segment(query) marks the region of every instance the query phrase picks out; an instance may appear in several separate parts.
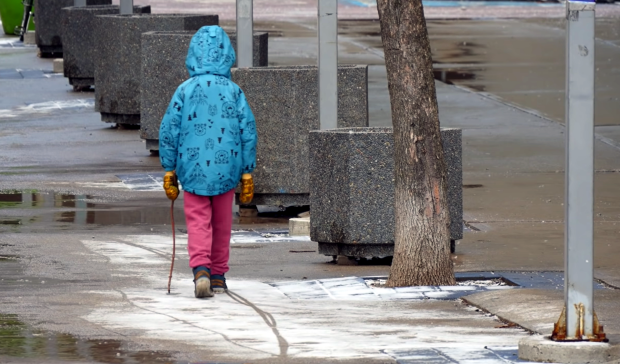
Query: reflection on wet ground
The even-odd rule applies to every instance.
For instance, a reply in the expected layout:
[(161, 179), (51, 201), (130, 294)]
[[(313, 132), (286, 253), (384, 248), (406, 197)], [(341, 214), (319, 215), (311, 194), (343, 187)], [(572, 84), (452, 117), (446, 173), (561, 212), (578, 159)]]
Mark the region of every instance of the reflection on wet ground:
[(246, 209), (242, 208), (238, 216), (236, 214), (233, 218), (233, 229), (255, 230), (260, 231), (279, 229), (288, 229), (288, 219), (297, 217), (302, 213), (309, 211), (309, 206), (292, 206), (285, 208), (269, 207), (265, 206), (264, 209)]
[(133, 364), (146, 363), (176, 363), (169, 353), (146, 351), (130, 351), (125, 349), (121, 342), (112, 340), (85, 340), (66, 334), (44, 332), (33, 329), (19, 320), (16, 315), (6, 314), (0, 314), (0, 357), (11, 357), (31, 359), (37, 362), (44, 362), (44, 360), (73, 361), (87, 361), (91, 363)]
[[(508, 20), (427, 21), (431, 43), (435, 78), (440, 81), (495, 95), (506, 101), (537, 112), (544, 116), (559, 122), (564, 122), (565, 104), (564, 100), (565, 78), (565, 36), (563, 19), (544, 19)], [(618, 85), (620, 85), (620, 19), (596, 19), (596, 126), (620, 125), (617, 115), (620, 110), (620, 101)]]
[[(428, 20), (427, 25), (432, 51), (435, 78), (440, 81), (496, 96), (510, 103), (536, 112), (555, 121), (563, 122), (565, 109), (564, 93), (565, 85), (565, 19), (555, 19), (537, 18), (533, 19), (445, 20)], [(617, 141), (620, 125), (620, 119), (616, 118), (620, 110), (620, 18), (596, 18), (596, 118), (597, 132)], [(343, 21), (339, 25), (339, 34), (372, 49), (382, 50), (379, 22), (375, 20)], [(618, 127), (614, 130), (602, 130), (603, 127)]]
[[(476, 80), (476, 73), (483, 71), (480, 69), (469, 69), (465, 70), (461, 69), (450, 69), (442, 68), (438, 69), (436, 65), (433, 71), (435, 79), (451, 85), (464, 83), (468, 81)], [(484, 85), (481, 85), (472, 83), (466, 86), (477, 91), (485, 91)]]
[(16, 263), (19, 261), (19, 257), (14, 255), (0, 255), (0, 263)]
[[(565, 46), (564, 19), (473, 20), (428, 20), (427, 25), (431, 43), (435, 78), (443, 82), (498, 96), (507, 101), (538, 112), (543, 115), (560, 122), (564, 120)], [(596, 52), (597, 72), (597, 125), (620, 125), (616, 117), (620, 104), (617, 89), (620, 84), (620, 62), (620, 20), (616, 18), (597, 18), (596, 25), (597, 48)], [(376, 60), (367, 56), (362, 63), (373, 64), (382, 64), (380, 57), (382, 47), (379, 21), (375, 20), (343, 20), (339, 22), (339, 34), (342, 38), (342, 47), (348, 49), (341, 62), (346, 63), (357, 60), (350, 56), (355, 51), (348, 48), (355, 44), (363, 54), (370, 52), (378, 56)], [(316, 35), (314, 29), (290, 26), (285, 33), (292, 32), (298, 36), (310, 39)], [(552, 4), (559, 7), (564, 5)]]
[(281, 217), (277, 218), (269, 217), (258, 216), (254, 217), (243, 217), (235, 216), (233, 219), (233, 230), (268, 230), (288, 228), (288, 222), (289, 218)]
[(0, 231), (6, 230), (11, 231), (37, 225), (61, 228), (66, 228), (68, 224), (77, 225), (107, 226), (112, 225), (157, 224), (165, 224), (170, 222), (169, 207), (145, 206), (122, 206), (99, 202), (95, 197), (88, 195), (75, 195), (60, 193), (32, 191), (0, 191), (0, 208), (2, 212), (0, 219)]
[(77, 207), (95, 208), (95, 204), (91, 203), (83, 203), (84, 200), (91, 199), (94, 197), (87, 195), (83, 195), (79, 196), (63, 194), (39, 193), (35, 191), (0, 191), (0, 208), (17, 207), (42, 207), (46, 206), (63, 207), (68, 207), (72, 208)]
[[(66, 230), (80, 228), (93, 229), (115, 225), (129, 226), (134, 225), (170, 225), (170, 206), (166, 203), (157, 203), (140, 201), (119, 203), (115, 202), (106, 202), (92, 195), (75, 195), (45, 191), (32, 191), (6, 190), (0, 192), (0, 232), (23, 232), (32, 229), (49, 229)], [(288, 218), (295, 217), (301, 212), (307, 211), (308, 207), (292, 207), (285, 209), (273, 209), (265, 211), (255, 211), (251, 214), (244, 216), (233, 216), (233, 229), (266, 230), (288, 228)], [(175, 204), (174, 216), (176, 225), (181, 225), (185, 223), (182, 202)]]

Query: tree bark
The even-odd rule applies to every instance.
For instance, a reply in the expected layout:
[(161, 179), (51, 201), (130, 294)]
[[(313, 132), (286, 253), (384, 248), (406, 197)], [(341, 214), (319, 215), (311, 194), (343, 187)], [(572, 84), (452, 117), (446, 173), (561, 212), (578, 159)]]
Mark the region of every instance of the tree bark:
[(452, 262), (450, 257), (449, 216), (446, 199), (446, 168), (443, 154), (435, 86), (432, 68), (431, 50), (421, 0), (377, 0), (391, 103), (394, 143), (395, 173), (395, 242), (394, 255), (387, 286), (394, 287), (420, 285), (454, 285), (455, 281)]

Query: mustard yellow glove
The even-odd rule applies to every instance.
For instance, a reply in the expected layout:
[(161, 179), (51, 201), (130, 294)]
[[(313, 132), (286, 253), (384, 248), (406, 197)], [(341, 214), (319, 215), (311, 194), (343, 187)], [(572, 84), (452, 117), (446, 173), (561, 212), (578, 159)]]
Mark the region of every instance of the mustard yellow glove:
[(242, 175), (241, 183), (242, 185), (240, 196), (239, 194), (239, 200), (241, 204), (248, 204), (252, 201), (254, 193), (254, 185), (252, 177), (250, 173), (246, 173)]
[(170, 171), (165, 174), (163, 181), (164, 181), (163, 185), (166, 195), (169, 199), (173, 201), (177, 199), (179, 193), (177, 176), (174, 171)]

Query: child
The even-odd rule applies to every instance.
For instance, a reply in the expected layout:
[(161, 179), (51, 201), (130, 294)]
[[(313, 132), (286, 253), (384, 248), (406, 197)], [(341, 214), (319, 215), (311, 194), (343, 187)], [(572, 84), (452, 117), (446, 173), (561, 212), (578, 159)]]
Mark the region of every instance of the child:
[[(177, 88), (160, 126), (159, 139), (160, 162), (166, 171), (165, 185), (177, 176), (184, 189), (184, 209), (188, 231), (188, 249), (191, 267), (194, 273), (195, 297), (201, 298), (224, 292), (227, 288), (224, 274), (228, 271), (229, 249), (232, 224), (232, 208), (234, 191), (244, 172), (244, 179), (254, 170), (256, 162), (256, 148), (257, 138), (255, 120), (243, 92), (231, 79), (230, 69), (235, 62), (236, 57), (228, 36), (219, 26), (204, 26), (191, 39), (186, 62), (190, 77)], [(176, 195), (172, 195), (165, 189), (169, 198), (174, 199)]]

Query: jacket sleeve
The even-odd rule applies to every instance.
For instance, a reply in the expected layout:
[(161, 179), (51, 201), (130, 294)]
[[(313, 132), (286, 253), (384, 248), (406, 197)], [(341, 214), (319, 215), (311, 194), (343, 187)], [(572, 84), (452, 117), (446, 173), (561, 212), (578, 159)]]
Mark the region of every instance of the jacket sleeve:
[(160, 125), (159, 136), (159, 151), (161, 166), (167, 171), (172, 171), (176, 169), (176, 163), (178, 152), (178, 148), (181, 125), (183, 106), (183, 100), (180, 95), (182, 93), (179, 88), (174, 94)]
[(242, 152), (242, 173), (250, 173), (256, 168), (256, 151), (257, 139), (256, 124), (254, 116), (243, 92), (239, 89), (239, 96), (237, 100), (237, 110), (240, 123), (241, 142)]

